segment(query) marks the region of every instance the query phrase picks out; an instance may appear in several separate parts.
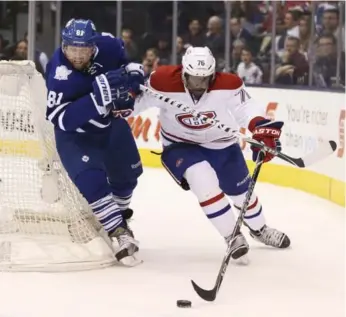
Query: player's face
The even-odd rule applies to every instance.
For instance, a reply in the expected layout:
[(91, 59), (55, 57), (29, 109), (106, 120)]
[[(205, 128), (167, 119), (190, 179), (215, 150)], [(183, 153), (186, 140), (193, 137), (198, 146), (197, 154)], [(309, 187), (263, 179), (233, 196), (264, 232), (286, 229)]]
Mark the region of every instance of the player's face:
[(185, 75), (186, 83), (186, 88), (192, 92), (193, 94), (197, 94), (198, 95), (204, 93), (208, 88), (210, 83), (211, 77), (211, 76), (204, 77), (200, 76), (197, 76)]
[(87, 47), (71, 46), (69, 45), (64, 47), (64, 51), (66, 58), (70, 61), (74, 68), (78, 69), (79, 70), (83, 69), (88, 66), (89, 63), (93, 54), (94, 54), (94, 48), (92, 47)]

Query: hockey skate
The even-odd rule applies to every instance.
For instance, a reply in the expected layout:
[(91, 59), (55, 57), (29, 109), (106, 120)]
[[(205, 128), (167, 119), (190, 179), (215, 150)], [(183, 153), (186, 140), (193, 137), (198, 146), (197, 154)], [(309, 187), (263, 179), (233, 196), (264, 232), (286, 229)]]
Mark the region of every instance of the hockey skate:
[(260, 242), (266, 245), (268, 245), (277, 248), (288, 248), (290, 245), (290, 240), (288, 236), (286, 234), (279, 231), (275, 229), (271, 228), (266, 225), (264, 225), (260, 230), (256, 231), (250, 229), (250, 233), (251, 237)]
[(132, 220), (133, 213), (134, 213), (132, 209), (128, 208), (122, 211), (122, 213), (123, 219), (126, 224), (126, 227), (129, 231), (134, 239), (135, 239), (134, 233), (129, 224), (130, 224), (133, 219)]
[(126, 266), (130, 266), (130, 267), (138, 265), (143, 263), (135, 257), (135, 253), (140, 249), (138, 247), (139, 243), (136, 239), (135, 241), (133, 233), (128, 227), (119, 226), (110, 236), (110, 238), (114, 238), (118, 241), (119, 247), (115, 254), (116, 259), (122, 264)]
[(248, 254), (249, 246), (245, 238), (241, 232), (239, 232), (231, 241), (231, 236), (225, 238), (227, 244), (229, 244), (231, 249), (231, 256), (233, 260), (239, 260), (239, 263), (247, 264), (249, 262), (246, 256), (247, 252)]

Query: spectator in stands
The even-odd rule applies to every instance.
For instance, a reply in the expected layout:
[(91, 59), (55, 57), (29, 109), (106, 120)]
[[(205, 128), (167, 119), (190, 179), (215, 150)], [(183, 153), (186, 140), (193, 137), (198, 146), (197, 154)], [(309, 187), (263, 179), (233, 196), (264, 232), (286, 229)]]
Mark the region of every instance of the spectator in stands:
[(320, 34), (323, 32), (324, 26), (324, 20), (323, 22), (324, 16), (324, 12), (330, 10), (338, 10), (336, 6), (337, 6), (337, 2), (327, 1), (319, 1), (319, 4), (318, 2), (316, 10), (315, 15), (315, 25), (317, 33)]
[(231, 38), (232, 42), (233, 42), (238, 39), (242, 40), (245, 44), (250, 45), (252, 44), (252, 42), (254, 39), (250, 32), (245, 29), (242, 28), (239, 18), (231, 18), (229, 22), (230, 24)]
[(147, 59), (144, 59), (142, 63), (144, 72), (144, 75), (145, 79), (149, 78), (150, 74), (152, 70), (151, 65), (150, 67), (149, 63)]
[[(280, 35), (284, 33), (286, 29), (284, 21), (285, 19), (285, 13), (286, 13), (285, 9), (283, 5), (279, 3), (277, 3), (276, 8), (277, 8), (276, 13), (276, 35)], [(259, 7), (261, 7), (261, 11), (264, 12), (264, 20), (262, 24), (262, 28), (264, 29), (265, 33), (271, 33), (272, 29), (273, 12), (269, 9), (271, 8), (266, 8), (266, 4)]]
[(189, 32), (185, 33), (182, 37), (183, 40), (187, 49), (188, 46), (204, 46), (206, 42), (206, 35), (203, 33), (201, 24), (200, 24), (199, 20), (195, 19), (193, 19), (189, 24)]
[(241, 40), (241, 39), (237, 39), (233, 42), (232, 46), (231, 63), (231, 69), (232, 71), (236, 71), (241, 61), (241, 55), (243, 48), (244, 50), (245, 45), (244, 41)]
[(239, 18), (243, 16), (244, 16), (244, 8), (241, 1), (231, 1), (230, 6), (231, 4), (231, 12), (233, 17), (237, 17)]
[(286, 34), (289, 36), (293, 36), (297, 38), (299, 38), (299, 25), (298, 27), (299, 21), (299, 13), (296, 12), (298, 11), (288, 11), (290, 12), (286, 12), (284, 20), (284, 22), (286, 30)]
[(157, 49), (155, 48), (151, 48), (146, 51), (146, 53), (144, 59), (142, 63), (147, 69), (149, 74), (153, 71), (158, 67), (160, 61), (158, 55)]
[[(10, 59), (13, 60), (27, 60), (28, 58), (28, 42), (25, 40), (20, 40), (15, 46), (13, 55), (12, 55)], [(37, 60), (34, 60), (36, 67), (37, 71), (44, 75), (44, 71), (40, 62), (36, 59)]]
[(123, 41), (124, 41), (124, 44), (128, 59), (132, 62), (136, 62), (138, 59), (138, 49), (136, 44), (133, 39), (133, 34), (131, 29), (123, 29), (122, 32), (121, 36)]
[(217, 16), (213, 16), (209, 18), (207, 26), (206, 41), (205, 45), (209, 47), (215, 57), (215, 58), (222, 57), (224, 54), (224, 37), (222, 25), (222, 19)]
[(324, 10), (322, 17), (322, 31), (326, 33), (332, 33), (336, 38), (335, 34), (336, 36), (335, 32), (337, 32), (339, 25), (339, 12), (337, 8), (333, 7), (329, 7), (329, 8)]
[[(260, 12), (258, 2), (254, 1), (241, 1), (240, 4), (241, 10), (242, 12), (238, 15), (234, 15), (236, 17), (240, 18), (240, 22), (243, 28), (247, 30), (251, 35), (255, 35), (259, 33), (262, 29), (262, 23), (264, 20), (264, 15)], [(233, 10), (232, 13), (233, 14)]]
[[(40, 50), (36, 48), (35, 51), (35, 55), (34, 59), (36, 66), (37, 70), (41, 72), (40, 70), (44, 71), (42, 72), (44, 73), (49, 60), (47, 54)], [(27, 43), (28, 41), (28, 34), (26, 31), (24, 35), (24, 39)]]
[(26, 40), (22, 40), (18, 42), (17, 43), (14, 47), (14, 51), (12, 57), (11, 55), (11, 59), (22, 60), (26, 60), (27, 58), (28, 48), (28, 44)]
[(285, 42), (285, 49), (281, 59), (281, 63), (276, 70), (276, 82), (280, 84), (298, 84), (302, 85), (307, 84), (308, 75), (309, 67), (308, 63), (304, 55), (299, 52), (300, 42), (298, 38), (294, 37), (288, 37)]
[(292, 9), (292, 10), (285, 13), (285, 16), (284, 21), (286, 33), (290, 36), (299, 37), (299, 21), (303, 13), (303, 11), (302, 10)]
[[(315, 85), (319, 87), (331, 87), (335, 84), (336, 80), (337, 70), (337, 59), (336, 40), (333, 34), (326, 34), (319, 37), (317, 41), (317, 52), (316, 61), (313, 68), (313, 76)], [(345, 85), (345, 56), (344, 51), (341, 57), (340, 70), (340, 81), (342, 85)]]
[(276, 51), (278, 56), (281, 57), (285, 50), (285, 46), (286, 38), (290, 37), (294, 37), (299, 39), (299, 21), (298, 17), (299, 15), (300, 14), (295, 11), (291, 11), (293, 12), (286, 12), (284, 20), (284, 25), (285, 29), (282, 35), (278, 37), (277, 36)]
[(311, 33), (311, 24), (310, 19), (307, 19), (303, 18), (305, 19), (300, 19), (299, 23), (299, 27), (300, 45), (300, 51), (305, 54), (306, 54), (307, 57), (307, 54), (309, 50), (310, 41)]
[[(177, 64), (181, 64), (182, 60), (182, 56), (183, 56), (186, 50), (185, 47), (182, 37), (180, 37), (178, 36), (176, 41), (177, 57)], [(170, 56), (170, 60), (172, 60), (172, 56)]]
[(254, 63), (253, 60), (253, 55), (249, 47), (244, 47), (241, 52), (241, 61), (237, 68), (237, 73), (240, 78), (247, 84), (261, 84), (263, 75), (262, 71), (259, 66)]
[(159, 57), (161, 66), (162, 65), (169, 65), (171, 61), (170, 59), (171, 53), (170, 43), (169, 36), (166, 34), (160, 34), (158, 35), (157, 48), (157, 56)]
[(341, 45), (344, 51), (345, 49), (345, 32), (344, 28), (340, 30), (339, 25), (339, 10), (335, 7), (329, 6), (328, 8), (323, 11), (322, 20), (322, 32), (320, 33), (329, 34), (333, 34), (336, 39), (338, 40), (341, 32), (341, 38), (342, 42)]

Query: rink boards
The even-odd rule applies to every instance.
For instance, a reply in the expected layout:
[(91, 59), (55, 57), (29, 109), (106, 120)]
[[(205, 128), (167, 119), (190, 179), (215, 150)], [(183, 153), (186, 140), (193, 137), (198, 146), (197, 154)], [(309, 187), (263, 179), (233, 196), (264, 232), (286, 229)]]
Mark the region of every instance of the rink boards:
[[(292, 156), (300, 157), (316, 148), (320, 140), (325, 139), (334, 140), (339, 146), (333, 155), (309, 168), (301, 169), (293, 167), (278, 159), (274, 159), (271, 164), (266, 164), (261, 173), (260, 180), (282, 186), (295, 188), (324, 198), (345, 207), (345, 99), (345, 94), (338, 93), (281, 89), (249, 88), (250, 95), (262, 104), (269, 118), (285, 121), (281, 138), (283, 151)], [(140, 150), (144, 166), (161, 167), (160, 157), (150, 152), (152, 150), (161, 150), (159, 130), (158, 109), (150, 109), (135, 118), (128, 119)], [(250, 169), (252, 169), (251, 152), (247, 144), (241, 144)], [(241, 132), (246, 131), (242, 127)]]
[[(328, 139), (337, 142), (338, 147), (335, 153), (325, 160), (305, 169), (300, 169), (293, 167), (278, 159), (274, 159), (271, 164), (266, 164), (261, 173), (260, 180), (282, 186), (295, 188), (327, 199), (345, 207), (345, 94), (338, 93), (280, 89), (256, 88), (249, 88), (250, 95), (261, 103), (270, 118), (285, 121), (281, 138), (284, 153), (298, 157), (308, 153), (316, 147), (321, 139)], [(32, 112), (24, 108), (19, 111), (8, 106), (11, 104), (4, 103), (0, 113), (1, 124), (0, 155), (14, 154), (40, 160), (42, 153), (34, 128)], [(158, 121), (158, 109), (151, 108), (135, 118), (128, 119), (140, 150), (144, 166), (161, 167), (160, 156), (151, 153), (152, 150), (161, 151), (160, 138), (160, 125)], [(251, 160), (251, 152), (247, 144), (243, 143), (241, 145), (251, 170), (253, 166)], [(246, 128), (240, 128), (240, 132), (245, 132)], [(21, 130), (19, 139), (17, 132)]]

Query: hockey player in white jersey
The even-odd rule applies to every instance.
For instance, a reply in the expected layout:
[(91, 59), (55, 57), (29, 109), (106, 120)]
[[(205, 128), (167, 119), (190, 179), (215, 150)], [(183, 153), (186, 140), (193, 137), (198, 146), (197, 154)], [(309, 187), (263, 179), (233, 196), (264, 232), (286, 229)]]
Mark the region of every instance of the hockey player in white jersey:
[[(163, 145), (162, 164), (178, 184), (185, 190), (190, 190), (197, 198), (200, 206), (207, 217), (227, 242), (234, 245), (233, 259), (237, 259), (246, 254), (249, 248), (247, 241), (240, 231), (231, 242), (230, 238), (236, 222), (235, 216), (231, 209), (229, 198), (231, 199), (236, 209), (241, 209), (248, 187), (250, 179), (250, 174), (236, 136), (228, 136), (215, 126), (198, 119), (147, 94), (143, 93), (136, 101), (134, 115), (150, 107), (160, 107), (161, 134)], [(269, 147), (277, 148), (281, 145), (279, 139), (283, 122), (266, 120), (262, 109), (247, 92), (241, 79), (233, 74), (215, 72), (215, 60), (210, 50), (206, 47), (189, 47), (184, 56), (180, 66), (162, 66), (152, 73), (148, 81), (148, 86), (171, 98), (190, 106), (208, 117), (218, 119), (235, 130), (241, 127), (247, 127), (255, 139), (264, 143)], [(291, 244), (287, 235), (266, 225), (263, 208), (257, 196), (253, 194), (248, 208), (244, 218), (245, 225), (249, 228), (251, 237), (260, 242), (278, 248), (286, 248)], [(252, 148), (254, 161), (258, 154), (257, 149)], [(273, 157), (266, 153), (265, 162), (270, 161)]]

